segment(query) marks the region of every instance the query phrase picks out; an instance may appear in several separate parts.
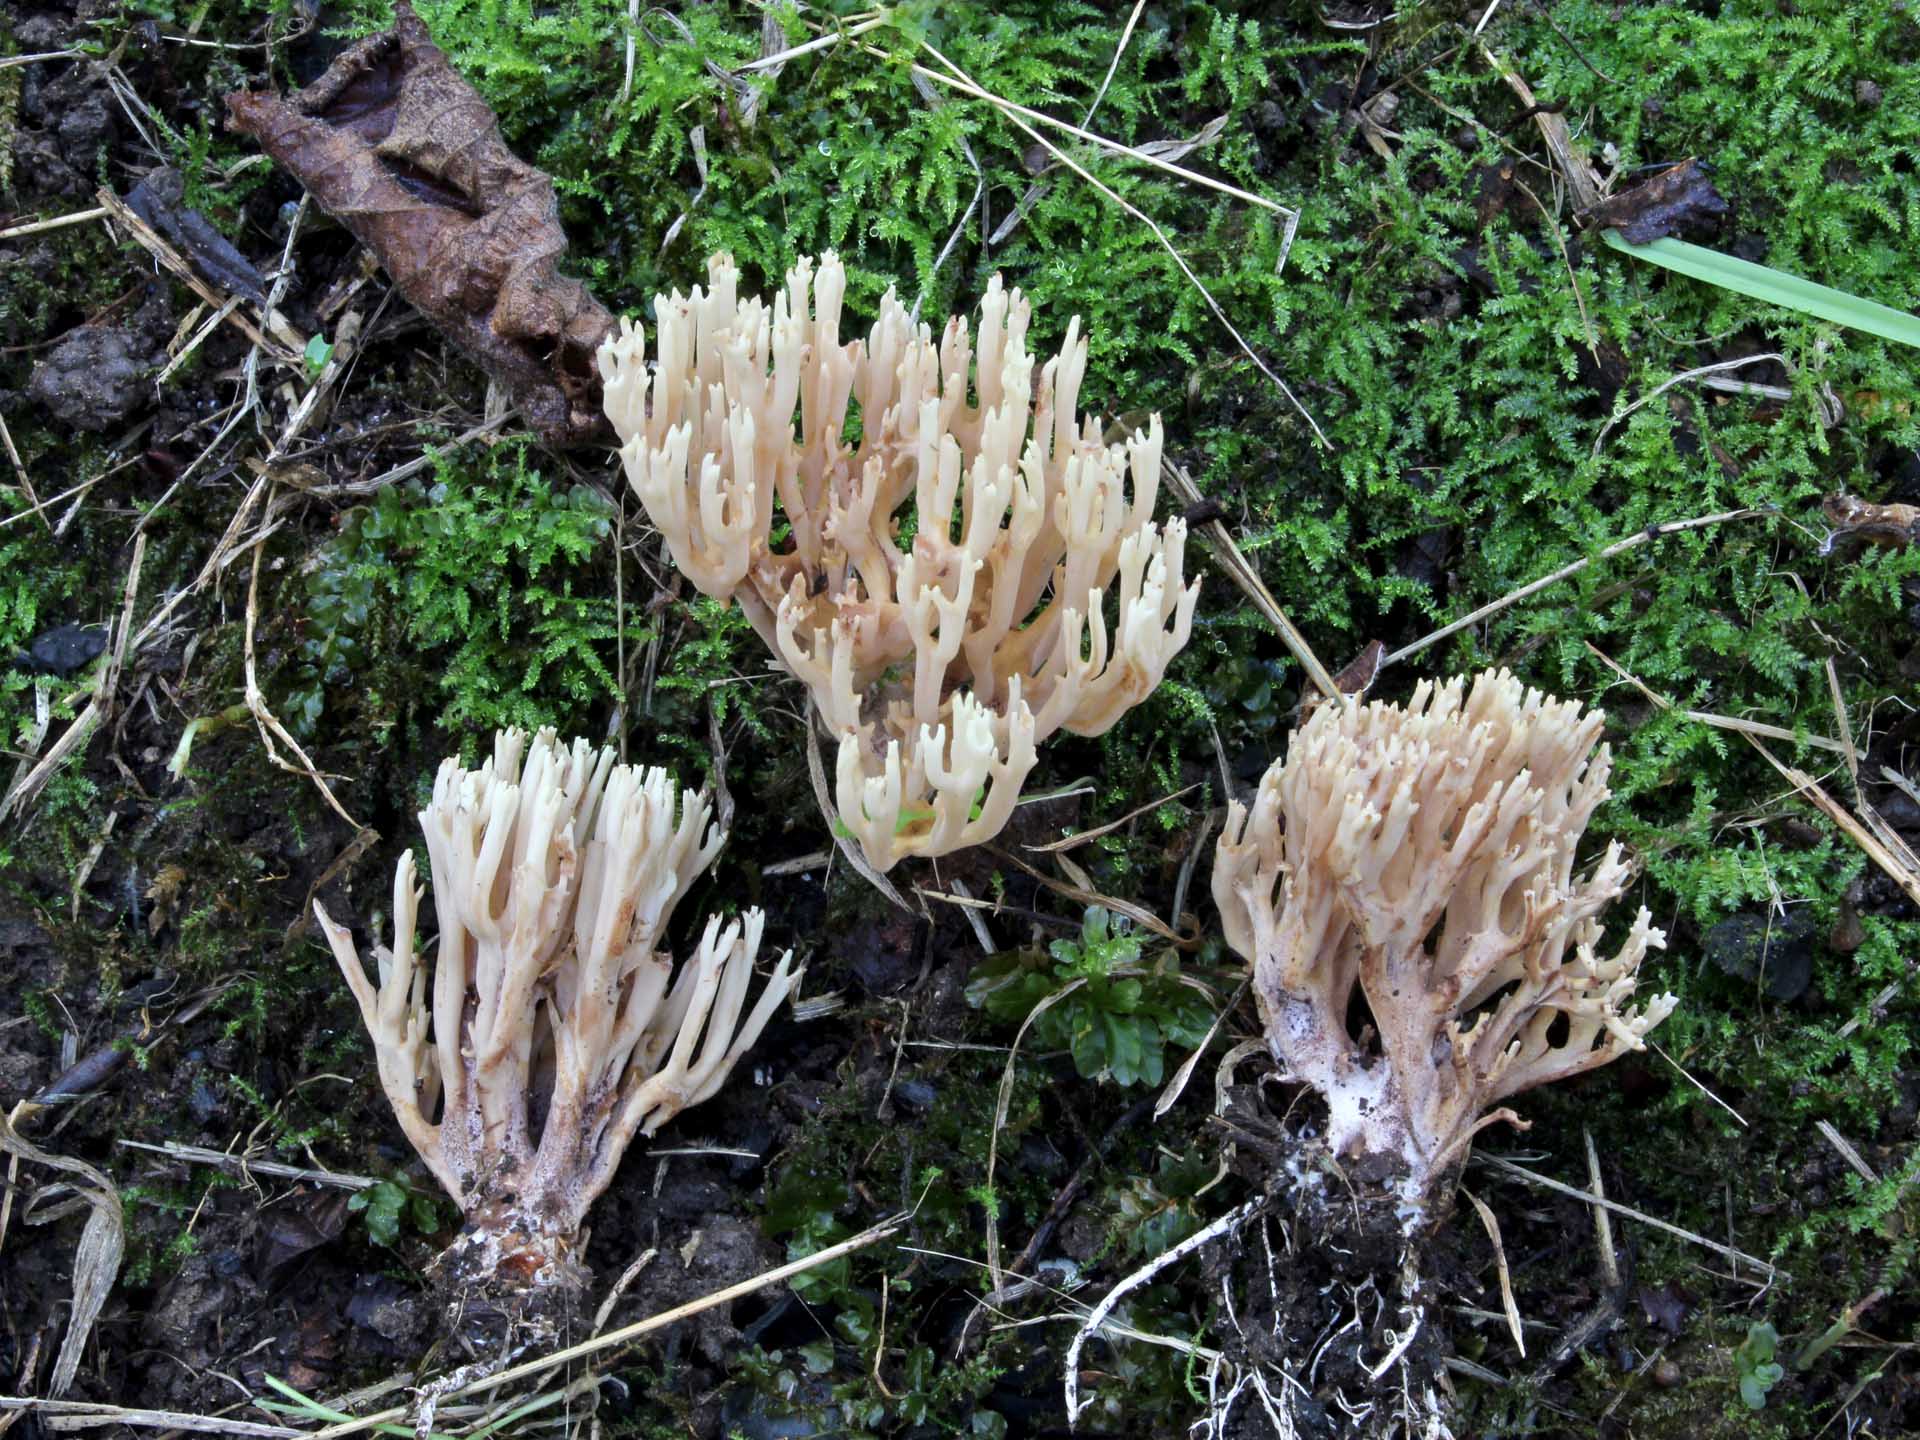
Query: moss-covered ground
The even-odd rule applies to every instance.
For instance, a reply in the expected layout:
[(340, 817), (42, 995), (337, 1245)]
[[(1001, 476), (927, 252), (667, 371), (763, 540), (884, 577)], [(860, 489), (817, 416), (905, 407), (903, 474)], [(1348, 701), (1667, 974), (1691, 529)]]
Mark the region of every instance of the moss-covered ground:
[[(556, 177), (575, 272), (617, 310), (697, 282), (717, 249), (765, 288), (801, 253), (840, 252), (858, 322), (890, 284), (929, 318), (969, 308), (996, 270), (1031, 297), (1039, 354), (1079, 315), (1092, 346), (1087, 405), (1165, 417), (1170, 450), (1330, 669), (1378, 641), (1390, 652), (1648, 526), (1744, 511), (1606, 557), (1385, 670), (1374, 694), (1490, 664), (1608, 709), (1615, 792), (1588, 840), (1624, 840), (1669, 946), (1651, 973), (1681, 999), (1652, 1052), (1521, 1103), (1530, 1131), (1486, 1133), (1481, 1149), (1585, 1187), (1589, 1136), (1609, 1197), (1694, 1237), (1615, 1217), (1619, 1283), (1602, 1266), (1587, 1205), (1477, 1165), (1465, 1183), (1498, 1217), (1527, 1353), (1507, 1333), (1491, 1243), (1469, 1207), (1456, 1213), (1446, 1331), (1455, 1434), (1673, 1437), (1916, 1433), (1920, 916), (1907, 892), (1743, 737), (1686, 711), (1774, 727), (1773, 754), (1920, 843), (1920, 545), (1831, 538), (1824, 498), (1920, 504), (1919, 353), (1653, 268), (1583, 229), (1539, 123), (1554, 116), (1612, 190), (1697, 156), (1728, 209), (1689, 238), (1909, 312), (1920, 305), (1920, 11), (1844, 0), (1342, 4), (901, 3), (855, 37), (855, 7), (422, 0), (417, 9), (524, 156)], [(678, 583), (608, 451), (556, 454), (487, 415), (485, 382), (362, 267), (352, 238), (310, 213), (295, 236), (282, 306), (302, 336), (358, 331), (355, 361), (305, 431), (279, 443), (309, 374), (262, 364), (186, 290), (100, 221), (0, 239), (0, 404), (16, 455), (0, 477), (0, 791), (84, 709), (100, 664), (54, 678), (7, 659), (59, 624), (115, 621), (144, 535), (133, 630), (106, 722), (0, 831), (0, 1080), (8, 1104), (116, 1036), (128, 1058), (83, 1104), (34, 1119), (36, 1142), (86, 1158), (124, 1188), (129, 1252), (74, 1395), (199, 1412), (414, 1373), (431, 1327), (400, 1323), (447, 1221), (379, 1103), (353, 1008), (301, 913), (317, 888), (371, 921), (438, 756), (478, 753), (495, 724), (551, 724), (724, 783), (736, 809), (729, 851), (688, 908), (762, 902), (836, 1012), (777, 1026), (732, 1092), (632, 1158), (594, 1233), (603, 1281), (650, 1245), (689, 1274), (721, 1218), (758, 1237), (755, 1264), (803, 1255), (906, 1208), (910, 1230), (699, 1332), (608, 1357), (595, 1423), (623, 1435), (1035, 1435), (1064, 1433), (1058, 1362), (1075, 1304), (1043, 1289), (982, 1310), (986, 1229), (1081, 1301), (1246, 1197), (1213, 1119), (1215, 1059), (1257, 1026), (1244, 1000), (1165, 1116), (1151, 1100), (1192, 1046), (1167, 946), (1139, 950), (1163, 975), (1144, 1009), (1091, 986), (1076, 1001), (1106, 1049), (1022, 1047), (988, 1184), (997, 1095), (1017, 1023), (966, 983), (1021, 968), (1037, 995), (1085, 957), (1081, 910), (996, 853), (895, 874), (906, 885), (1003, 901), (980, 933), (950, 904), (905, 921), (838, 862), (799, 755), (804, 700), (741, 620)], [(263, 271), (280, 264), (299, 188), (220, 127), (225, 91), (308, 81), (383, 5), (25, 3), (0, 21), (0, 54), (60, 56), (0, 70), (0, 231), (88, 207), (157, 166)], [(1068, 855), (1089, 885), (1199, 938), (1178, 959), (1225, 1004), (1240, 980), (1189, 856), (1225, 803), (1280, 753), (1304, 684), (1299, 666), (1225, 573), (1205, 562), (1200, 621), (1162, 689), (1101, 740), (1052, 743), (1029, 789), (1074, 792), (1023, 812), (1007, 850), (1133, 816)], [(26, 398), (29, 375), (82, 322), (128, 326), (163, 307), (139, 403), (101, 431), (79, 431)], [(1176, 1347), (1122, 1343), (1090, 1352), (1083, 1433), (1175, 1436), (1207, 1408), (1200, 1360)], [(4, 1237), (0, 1368), (32, 1394), (55, 1346), (77, 1217)], [(1196, 141), (1179, 162), (1295, 213), (1298, 221), (1044, 128), (1091, 184), (974, 92), (930, 82), (945, 60), (981, 90), (1130, 145)], [(344, 1212), (326, 1186), (169, 1162), (114, 1143), (180, 1141), (392, 1181), (380, 1204)], [(1232, 1323), (1219, 1290), (1174, 1267), (1129, 1302), (1128, 1325), (1204, 1347)], [(353, 820), (272, 757), (242, 702), (250, 591), (261, 691)], [(642, 1272), (617, 1315), (637, 1319), (679, 1292)], [(741, 68), (815, 35), (841, 37), (768, 72)], [(247, 495), (240, 552), (201, 577)]]

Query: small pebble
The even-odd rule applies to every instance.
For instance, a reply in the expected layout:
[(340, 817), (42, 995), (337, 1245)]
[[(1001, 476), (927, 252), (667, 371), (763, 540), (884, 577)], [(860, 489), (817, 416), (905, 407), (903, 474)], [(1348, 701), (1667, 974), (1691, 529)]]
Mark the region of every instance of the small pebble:
[(1654, 1384), (1663, 1389), (1671, 1389), (1680, 1385), (1685, 1377), (1678, 1364), (1669, 1358), (1663, 1357), (1654, 1364), (1651, 1374)]

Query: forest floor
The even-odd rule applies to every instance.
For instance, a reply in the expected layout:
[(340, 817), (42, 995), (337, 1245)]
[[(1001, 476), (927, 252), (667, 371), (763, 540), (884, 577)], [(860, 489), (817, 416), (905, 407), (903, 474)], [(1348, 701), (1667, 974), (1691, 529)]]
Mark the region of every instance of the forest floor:
[[(898, 1232), (831, 1264), (438, 1418), (436, 1434), (567, 1428), (658, 1436), (1065, 1435), (1061, 1355), (1086, 1307), (1150, 1259), (1257, 1196), (1268, 1154), (1222, 1118), (1229, 1090), (1310, 1131), (1313, 1102), (1226, 1054), (1259, 1027), (1207, 893), (1219, 817), (1285, 749), (1303, 672), (1219, 558), (1196, 541), (1202, 618), (1159, 692), (1100, 740), (1054, 740), (997, 846), (894, 871), (903, 913), (839, 858), (805, 763), (806, 700), (741, 619), (679, 580), (605, 443), (545, 446), (349, 235), (225, 120), (228, 92), (300, 86), (391, 14), (381, 3), (20, 0), (0, 26), (0, 1095), (24, 1144), (0, 1207), (0, 1391), (48, 1396), (80, 1287), (108, 1285), (64, 1395), (87, 1413), (26, 1412), (20, 1433), (102, 1424), (171, 1434), (196, 1416), (303, 1432), (388, 1405), (450, 1366), (423, 1269), (458, 1221), (392, 1123), (353, 1004), (308, 916), (314, 898), (371, 928), (441, 756), (482, 754), (496, 725), (557, 725), (714, 787), (732, 839), (682, 914), (755, 903), (808, 963), (805, 1006), (773, 1023), (727, 1089), (636, 1147), (589, 1223), (609, 1331), (906, 1215)], [(555, 177), (574, 273), (616, 312), (701, 281), (716, 250), (769, 289), (798, 255), (839, 249), (860, 323), (890, 283), (926, 317), (969, 311), (995, 270), (1030, 295), (1043, 357), (1079, 314), (1093, 347), (1083, 404), (1113, 416), (1164, 415), (1170, 455), (1327, 668), (1403, 648), (1580, 560), (1592, 563), (1408, 654), (1377, 677), (1375, 697), (1494, 663), (1607, 710), (1615, 788), (1587, 843), (1625, 842), (1640, 870), (1613, 928), (1644, 903), (1670, 934), (1648, 977), (1680, 998), (1654, 1049), (1517, 1103), (1531, 1129), (1485, 1131), (1453, 1214), (1430, 1246), (1423, 1354), (1454, 1435), (1814, 1436), (1919, 1434), (1920, 907), (1899, 847), (1920, 845), (1920, 537), (1915, 351), (1669, 273), (1602, 243), (1568, 166), (1611, 196), (1690, 156), (1712, 177), (1682, 236), (1910, 312), (1920, 305), (1920, 16), (1841, 0), (1326, 4), (906, 4), (890, 9), (423, 0), (418, 12), (522, 156)], [(1342, 1411), (1398, 1321), (1381, 1294), (1308, 1295), (1316, 1236), (1277, 1211), (1133, 1292), (1112, 1335), (1083, 1356), (1081, 1435), (1276, 1434), (1248, 1391), (1222, 1419), (1216, 1352), (1276, 1375), (1292, 1434), (1360, 1434), (1388, 1419)], [(1103, 946), (1085, 897), (1137, 918), (1120, 943), (1151, 976), (1143, 1001), (1089, 984), (1055, 1006), (1059, 1047), (1024, 1040), (992, 982), (1053, 995)], [(1283, 1307), (1273, 1266), (1331, 1322), (1300, 1355), (1266, 1356), (1235, 1327)], [(1008, 100), (1229, 183), (1223, 194), (1054, 129), (1039, 144)], [(1034, 1286), (989, 1295), (988, 1231)], [(971, 76), (974, 92), (929, 81), (937, 56)]]

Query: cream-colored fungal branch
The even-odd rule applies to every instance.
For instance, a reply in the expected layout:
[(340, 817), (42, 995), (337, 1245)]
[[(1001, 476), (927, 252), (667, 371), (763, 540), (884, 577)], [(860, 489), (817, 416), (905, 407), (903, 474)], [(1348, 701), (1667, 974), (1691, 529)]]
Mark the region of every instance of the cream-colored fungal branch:
[[(1234, 803), (1216, 853), (1214, 891), (1230, 945), (1254, 963), (1253, 981), (1271, 1050), (1292, 1076), (1318, 1089), (1331, 1108), (1327, 1143), (1336, 1154), (1381, 1156), (1400, 1163), (1418, 1205), (1463, 1161), (1473, 1133), (1496, 1120), (1520, 1121), (1499, 1102), (1521, 1091), (1596, 1068), (1633, 1049), (1674, 1008), (1671, 994), (1630, 1005), (1645, 952), (1666, 942), (1643, 907), (1614, 955), (1600, 955), (1602, 913), (1625, 889), (1631, 871), (1614, 842), (1586, 875), (1575, 875), (1575, 852), (1593, 811), (1608, 794), (1609, 748), (1592, 753), (1604, 716), (1523, 688), (1509, 673), (1489, 671), (1472, 681), (1417, 686), (1409, 705), (1334, 703), (1322, 705), (1292, 737), (1286, 758), (1266, 772), (1251, 810)], [(1364, 1001), (1366, 1019), (1349, 1024), (1356, 996)]]
[(382, 1085), (409, 1141), (466, 1215), (469, 1276), (485, 1282), (500, 1273), (531, 1286), (578, 1281), (570, 1249), (588, 1207), (607, 1186), (630, 1140), (713, 1095), (800, 978), (785, 954), (750, 1012), (744, 1010), (764, 921), (757, 908), (729, 924), (709, 917), (695, 955), (677, 970), (662, 946), (673, 909), (721, 847), (705, 793), (680, 795), (666, 771), (616, 765), (612, 753), (541, 730), (527, 748), (523, 731), (498, 734), (492, 758), (475, 771), (445, 760), (421, 820), (430, 861), (439, 937), (432, 961), (416, 952), (417, 876), (411, 851), (399, 860), (393, 890), (394, 947), (376, 949), (378, 981), (369, 979), (346, 928), (314, 908), (372, 1035)]
[(1157, 416), (1122, 444), (1105, 444), (1097, 422), (1074, 413), (1089, 349), (1074, 320), (1060, 352), (1034, 375), (1027, 301), (994, 278), (981, 304), (977, 337), (961, 316), (950, 319), (937, 343), (888, 290), (867, 339), (840, 340), (845, 271), (833, 255), (797, 263), (771, 305), (738, 296), (738, 273), (726, 255), (710, 260), (708, 287), (656, 298), (657, 352), (649, 368), (641, 328), (629, 321), (600, 350), (606, 409), (622, 440), (625, 471), (682, 572), (706, 595), (738, 601), (772, 651), (809, 686), (822, 719), (838, 740), (837, 797), (842, 819), (880, 870), (908, 855), (936, 856), (993, 837), (1005, 824), (1042, 741), (1059, 729), (1097, 736), (1152, 691), (1188, 637), (1198, 588), (1183, 583), (1184, 522), (1153, 523), (1163, 434)]

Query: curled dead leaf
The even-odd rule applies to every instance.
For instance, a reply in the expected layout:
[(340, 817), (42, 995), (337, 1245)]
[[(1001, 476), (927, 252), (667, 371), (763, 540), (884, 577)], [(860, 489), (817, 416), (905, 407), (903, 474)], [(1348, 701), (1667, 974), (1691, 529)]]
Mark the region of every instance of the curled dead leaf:
[[(44, 1151), (20, 1136), (4, 1113), (0, 1115), (0, 1152), (21, 1160), (66, 1172), (87, 1183), (71, 1186), (91, 1210), (73, 1261), (73, 1292), (71, 1312), (47, 1392), (47, 1398), (60, 1398), (73, 1382), (90, 1333), (116, 1280), (125, 1248), (121, 1199), (114, 1184), (96, 1168), (76, 1159)], [(56, 1217), (35, 1217), (29, 1214), (29, 1224)]]
[(318, 79), (292, 97), (241, 91), (227, 96), (232, 127), (249, 135), (306, 186), (318, 204), (375, 252), (402, 295), (506, 390), (533, 428), (555, 445), (579, 444), (603, 428), (595, 354), (613, 319), (581, 283), (557, 273), (566, 249), (552, 179), (510, 152), (486, 103), (453, 68), (407, 5), (400, 3), (391, 29), (368, 37), (342, 53)]

